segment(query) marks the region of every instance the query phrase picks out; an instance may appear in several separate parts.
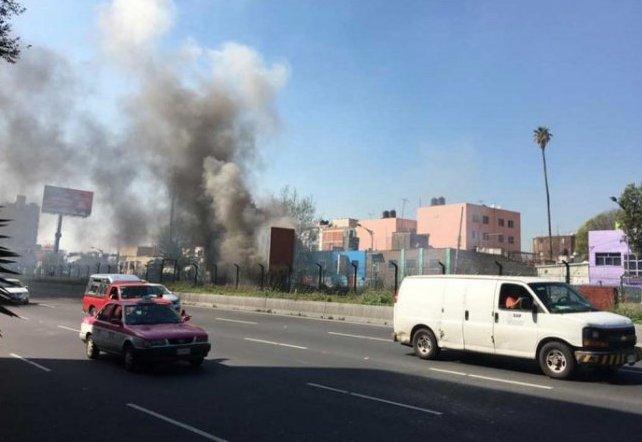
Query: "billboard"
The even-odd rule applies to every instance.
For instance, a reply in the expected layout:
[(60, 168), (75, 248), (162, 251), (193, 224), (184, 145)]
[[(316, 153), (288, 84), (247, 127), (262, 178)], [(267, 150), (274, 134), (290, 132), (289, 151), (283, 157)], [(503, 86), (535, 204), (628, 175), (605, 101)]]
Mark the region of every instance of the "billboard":
[(44, 213), (58, 214), (70, 216), (87, 217), (91, 214), (93, 198), (93, 192), (53, 186), (45, 185), (43, 196), (42, 211)]

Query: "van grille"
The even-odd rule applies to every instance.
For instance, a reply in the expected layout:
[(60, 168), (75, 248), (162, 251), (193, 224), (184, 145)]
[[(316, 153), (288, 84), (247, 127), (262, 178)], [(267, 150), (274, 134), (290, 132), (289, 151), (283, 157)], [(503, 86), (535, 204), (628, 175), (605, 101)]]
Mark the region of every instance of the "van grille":
[(636, 342), (635, 327), (624, 327), (626, 328), (607, 329), (603, 329), (601, 333), (604, 333), (606, 339), (609, 343), (609, 347), (615, 349), (624, 349), (634, 347)]
[(187, 337), (189, 338), (184, 338), (168, 339), (170, 345), (176, 345), (189, 344), (193, 342), (194, 338), (192, 337)]

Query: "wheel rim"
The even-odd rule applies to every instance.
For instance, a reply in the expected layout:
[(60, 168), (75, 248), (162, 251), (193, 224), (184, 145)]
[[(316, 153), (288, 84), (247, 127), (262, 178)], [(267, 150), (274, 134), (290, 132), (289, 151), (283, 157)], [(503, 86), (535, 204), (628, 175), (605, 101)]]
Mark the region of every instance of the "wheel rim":
[(429, 354), (432, 350), (432, 343), (428, 336), (425, 334), (423, 334), (418, 338), (417, 343), (417, 347), (420, 353), (423, 355)]
[(94, 346), (93, 341), (90, 337), (87, 341), (87, 353), (88, 355), (92, 355), (94, 352)]
[(565, 355), (561, 351), (557, 349), (553, 349), (547, 353), (546, 360), (546, 365), (552, 372), (556, 373), (560, 373), (564, 371), (567, 366), (567, 361)]

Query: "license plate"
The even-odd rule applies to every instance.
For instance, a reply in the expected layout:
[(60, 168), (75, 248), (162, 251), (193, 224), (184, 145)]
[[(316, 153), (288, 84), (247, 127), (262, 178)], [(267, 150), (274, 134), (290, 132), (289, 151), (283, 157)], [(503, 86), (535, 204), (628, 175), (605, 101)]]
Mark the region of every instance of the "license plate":
[(187, 348), (183, 348), (181, 349), (177, 349), (177, 355), (187, 355), (191, 353), (191, 349)]

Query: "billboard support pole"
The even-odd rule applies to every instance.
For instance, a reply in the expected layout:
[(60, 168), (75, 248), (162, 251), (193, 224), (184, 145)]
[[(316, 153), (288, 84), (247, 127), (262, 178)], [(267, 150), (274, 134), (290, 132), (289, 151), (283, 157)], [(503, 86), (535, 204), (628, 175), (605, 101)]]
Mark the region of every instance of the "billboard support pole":
[(58, 214), (57, 230), (55, 234), (54, 253), (56, 256), (59, 252), (59, 247), (61, 235), (62, 220), (63, 218), (62, 214)]

